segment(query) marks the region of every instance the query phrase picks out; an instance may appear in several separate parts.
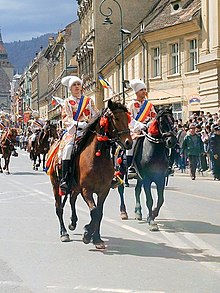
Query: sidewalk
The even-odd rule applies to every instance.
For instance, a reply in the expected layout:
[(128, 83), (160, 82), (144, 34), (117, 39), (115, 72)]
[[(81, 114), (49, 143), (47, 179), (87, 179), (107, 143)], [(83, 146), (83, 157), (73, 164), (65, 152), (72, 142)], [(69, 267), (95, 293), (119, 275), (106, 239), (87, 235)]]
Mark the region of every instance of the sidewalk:
[[(178, 168), (174, 168), (174, 176), (181, 176), (188, 177), (189, 175), (189, 168), (187, 167), (182, 173), (181, 170)], [(214, 180), (214, 174), (213, 176), (212, 171), (207, 171), (209, 170), (202, 172), (197, 171), (196, 174), (197, 177), (206, 177), (210, 178)]]

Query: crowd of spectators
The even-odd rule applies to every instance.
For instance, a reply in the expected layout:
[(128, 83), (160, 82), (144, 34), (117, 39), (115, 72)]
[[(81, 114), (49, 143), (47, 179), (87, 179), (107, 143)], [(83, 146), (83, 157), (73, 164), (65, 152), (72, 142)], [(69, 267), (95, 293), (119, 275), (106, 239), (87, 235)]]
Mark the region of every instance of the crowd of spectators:
[[(198, 159), (198, 162), (196, 162), (196, 170), (199, 172), (207, 172), (213, 175), (214, 180), (220, 180), (220, 113), (216, 113), (212, 114), (208, 112), (206, 114), (202, 111), (198, 114), (194, 113), (186, 123), (183, 123), (181, 119), (175, 121), (175, 128), (177, 135), (177, 140), (178, 142), (175, 148), (171, 150), (170, 156), (170, 160), (169, 164), (170, 168), (170, 174), (173, 174), (174, 170), (178, 169), (182, 172), (186, 172), (186, 168), (190, 168), (190, 175), (193, 180), (195, 180), (195, 174), (191, 174), (191, 154), (196, 155)], [(194, 134), (199, 137), (202, 143), (202, 149), (197, 148), (197, 153), (195, 153), (197, 147), (193, 144), (194, 138), (193, 140), (189, 140), (188, 136), (192, 137)], [(190, 151), (189, 141), (192, 143), (193, 154), (191, 149)]]

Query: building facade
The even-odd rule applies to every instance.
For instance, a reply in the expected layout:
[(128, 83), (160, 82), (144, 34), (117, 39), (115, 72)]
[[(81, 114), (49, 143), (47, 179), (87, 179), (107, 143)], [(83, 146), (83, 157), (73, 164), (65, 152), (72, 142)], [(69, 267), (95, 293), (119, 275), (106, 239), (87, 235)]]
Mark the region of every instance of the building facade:
[[(142, 20), (139, 26), (134, 29), (131, 36), (125, 41), (125, 63), (124, 67), (125, 75), (125, 79), (129, 79), (137, 78), (141, 79), (146, 83), (148, 91), (148, 97), (154, 105), (169, 105), (173, 107), (175, 117), (185, 120), (194, 112), (204, 111), (217, 112), (219, 108), (219, 41), (219, 18), (218, 13), (220, 9), (220, 0), (215, 0), (210, 2), (198, 0), (185, 1), (177, 0), (172, 1), (160, 0), (157, 4)], [(104, 99), (111, 97), (117, 97), (118, 93), (117, 87), (122, 83), (120, 79), (121, 75), (120, 69), (121, 53), (120, 51), (101, 67), (102, 74), (112, 86), (113, 90), (105, 90)], [(126, 89), (126, 100), (128, 101), (134, 97), (133, 91)], [(203, 25), (205, 16), (209, 15), (209, 24)], [(117, 59), (117, 65), (114, 63)]]
[[(98, 77), (100, 69), (120, 48), (121, 33), (120, 28), (121, 16), (123, 21), (123, 27), (130, 31), (134, 28), (152, 7), (156, 0), (139, 0), (137, 5), (137, 1), (132, 1), (122, 0), (120, 1), (121, 13), (118, 5), (114, 1), (106, 0), (101, 9), (104, 14), (108, 14), (110, 11), (108, 7), (110, 6), (112, 10), (112, 25), (108, 31), (103, 24), (104, 18), (100, 11), (101, 0), (78, 0), (78, 14), (80, 25), (80, 44), (76, 52), (79, 70), (79, 75), (83, 80), (85, 89), (85, 93), (95, 100), (97, 107), (101, 109), (104, 105), (103, 100), (103, 90), (98, 80)], [(122, 92), (122, 88), (118, 88), (119, 92)]]
[(1, 30), (0, 33), (0, 110), (4, 111), (9, 113), (10, 111), (11, 104), (10, 85), (11, 82), (13, 77), (14, 69), (12, 65), (10, 63), (8, 59), (8, 55), (6, 50), (2, 39)]

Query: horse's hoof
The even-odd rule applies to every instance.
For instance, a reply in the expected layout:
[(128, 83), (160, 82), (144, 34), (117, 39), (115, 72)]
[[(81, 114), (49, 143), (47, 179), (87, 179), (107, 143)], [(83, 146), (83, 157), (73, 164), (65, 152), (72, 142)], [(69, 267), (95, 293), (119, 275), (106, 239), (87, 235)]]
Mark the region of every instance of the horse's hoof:
[(97, 249), (102, 250), (100, 249), (105, 249), (106, 247), (105, 243), (103, 242), (98, 243), (94, 244), (96, 248)]
[(89, 244), (91, 240), (91, 238), (87, 237), (84, 235), (82, 240), (83, 240), (84, 245), (85, 244)]
[(0, 170), (0, 173), (3, 173), (3, 170)]
[(74, 231), (76, 229), (76, 225), (70, 224), (69, 224), (68, 228), (70, 229), (68, 230)]
[(149, 230), (154, 232), (155, 231), (159, 231), (158, 225), (152, 220), (152, 222), (151, 220), (149, 224), (150, 226)]
[(83, 239), (82, 239), (84, 244), (89, 244), (91, 241), (92, 236), (89, 234), (87, 230), (86, 230), (83, 235)]
[(120, 215), (122, 220), (128, 220), (128, 215), (126, 211), (123, 211), (123, 213), (122, 211)]
[(8, 171), (5, 173), (8, 175), (11, 173)]
[(142, 214), (136, 213), (135, 214), (135, 219), (141, 221), (142, 219)]
[(69, 235), (67, 234), (63, 235), (61, 237), (61, 242), (69, 242), (70, 240)]
[(36, 166), (35, 171), (38, 171), (38, 168)]

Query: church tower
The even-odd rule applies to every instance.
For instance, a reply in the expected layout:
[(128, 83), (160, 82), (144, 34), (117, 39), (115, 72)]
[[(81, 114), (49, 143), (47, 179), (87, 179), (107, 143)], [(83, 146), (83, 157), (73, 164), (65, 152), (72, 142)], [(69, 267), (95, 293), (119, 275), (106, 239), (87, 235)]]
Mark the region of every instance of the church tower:
[(0, 33), (0, 111), (2, 110), (8, 112), (10, 112), (10, 82), (12, 81), (13, 75), (13, 67), (10, 63), (8, 59), (8, 55), (3, 42), (2, 39), (1, 30)]

